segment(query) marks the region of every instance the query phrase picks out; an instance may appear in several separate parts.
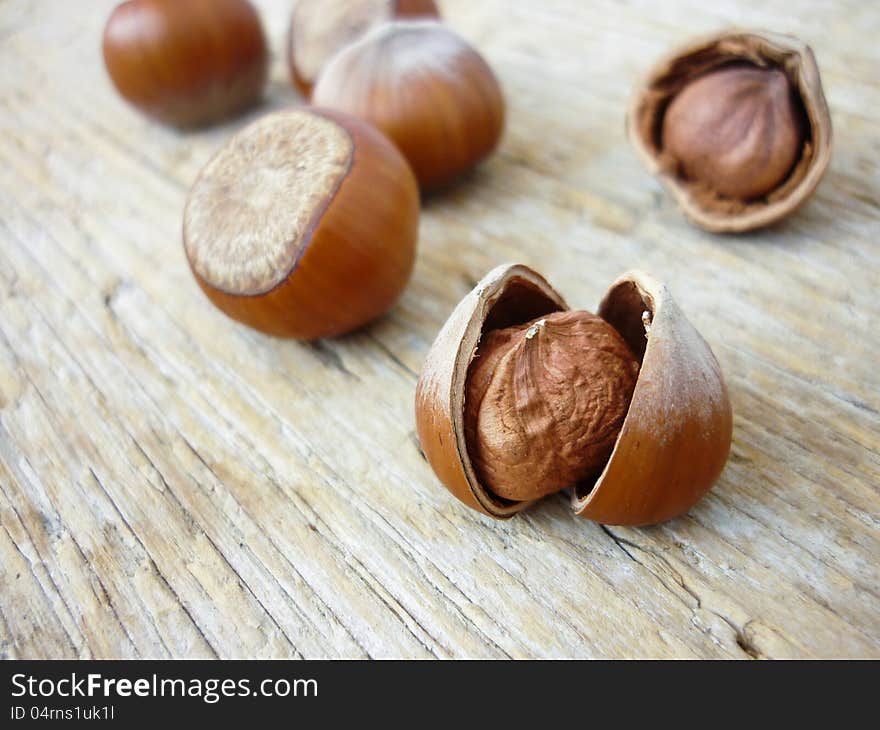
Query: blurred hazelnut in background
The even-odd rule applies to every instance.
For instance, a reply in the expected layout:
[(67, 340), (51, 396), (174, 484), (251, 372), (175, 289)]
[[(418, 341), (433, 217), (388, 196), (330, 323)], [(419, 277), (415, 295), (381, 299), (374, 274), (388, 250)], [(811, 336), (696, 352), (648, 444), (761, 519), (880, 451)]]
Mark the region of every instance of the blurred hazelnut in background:
[(288, 60), (292, 81), (299, 91), (308, 99), (319, 73), (333, 56), (376, 26), (396, 19), (415, 18), (439, 18), (439, 11), (433, 0), (298, 0), (293, 9), (288, 37)]
[(435, 21), (397, 21), (379, 26), (335, 56), (321, 73), (312, 94), (314, 105), (343, 111), (366, 120), (384, 132), (400, 149), (412, 167), (423, 191), (443, 187), (470, 169), (490, 154), (499, 142), (504, 127), (505, 105), (498, 79), (483, 57), (468, 43), (445, 25)]
[(164, 123), (183, 128), (196, 127), (218, 121), (253, 105), (261, 98), (267, 77), (268, 56), (266, 39), (257, 10), (246, 0), (129, 0), (116, 7), (106, 25), (103, 38), (103, 55), (108, 72), (119, 93), (142, 112)]

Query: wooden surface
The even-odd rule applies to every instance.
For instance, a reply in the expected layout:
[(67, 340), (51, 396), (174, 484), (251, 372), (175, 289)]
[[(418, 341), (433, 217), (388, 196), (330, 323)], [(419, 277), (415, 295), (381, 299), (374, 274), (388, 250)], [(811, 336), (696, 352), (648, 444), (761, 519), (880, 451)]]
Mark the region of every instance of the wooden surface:
[[(179, 134), (146, 121), (114, 95), (100, 60), (100, 32), (113, 2), (0, 1), (0, 657), (483, 657), (570, 656), (733, 657), (880, 656), (880, 423), (880, 297), (880, 76), (880, 12), (874, 2), (526, 2), (445, 0), (447, 20), (485, 53), (503, 82), (509, 106), (509, 129), (498, 154), (462, 184), (424, 205), (418, 263), (410, 286), (393, 314), (358, 334), (313, 345), (270, 339), (237, 325), (212, 308), (189, 275), (180, 240), (181, 213), (188, 187), (206, 157), (245, 119), (205, 132)], [(562, 495), (509, 522), (492, 522), (461, 506), (439, 485), (417, 449), (412, 412), (415, 381), (427, 348), (454, 305), (490, 267), (511, 259), (540, 269), (574, 306), (594, 308), (609, 282), (635, 265), (664, 280), (714, 349), (728, 379), (735, 415), (733, 453), (717, 488), (685, 517), (648, 529), (609, 528), (572, 518)], [(835, 151), (828, 175), (804, 210), (775, 229), (743, 237), (713, 237), (690, 226), (638, 163), (624, 136), (623, 114), (636, 78), (659, 55), (694, 32), (717, 30), (731, 22), (795, 33), (814, 46), (835, 124)], [(276, 53), (267, 109), (298, 103), (281, 58), (289, 0), (259, 2)]]

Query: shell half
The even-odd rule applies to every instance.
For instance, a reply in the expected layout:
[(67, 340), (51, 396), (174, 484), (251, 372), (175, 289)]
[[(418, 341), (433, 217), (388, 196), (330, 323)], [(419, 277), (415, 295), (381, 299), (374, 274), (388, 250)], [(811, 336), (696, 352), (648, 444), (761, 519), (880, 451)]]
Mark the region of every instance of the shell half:
[(598, 314), (618, 330), (642, 363), (629, 409), (606, 467), (594, 485), (577, 485), (572, 491), (572, 506), (577, 515), (602, 523), (618, 525), (644, 525), (668, 520), (689, 510), (717, 480), (728, 457), (732, 438), (732, 412), (728, 392), (718, 363), (707, 343), (683, 314), (665, 285), (640, 272), (629, 272), (612, 284), (599, 306)]

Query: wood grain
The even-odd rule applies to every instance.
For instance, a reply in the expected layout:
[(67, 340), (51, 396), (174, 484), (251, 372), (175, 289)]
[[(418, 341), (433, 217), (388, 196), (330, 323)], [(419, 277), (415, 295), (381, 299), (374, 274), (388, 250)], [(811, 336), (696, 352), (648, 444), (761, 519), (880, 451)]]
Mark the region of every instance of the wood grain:
[[(487, 55), (504, 87), (510, 110), (500, 151), (467, 180), (424, 204), (416, 273), (400, 304), (383, 320), (353, 336), (307, 345), (264, 337), (225, 318), (207, 302), (190, 276), (180, 241), (181, 209), (194, 174), (224, 138), (259, 112), (207, 131), (184, 134), (151, 123), (115, 96), (100, 59), (100, 35), (113, 0), (95, 0), (85, 14), (77, 3), (3, 0), (0, 17), (0, 657), (624, 657), (880, 657), (880, 337), (880, 119), (879, 11), (870, 3), (784, 2), (521, 2), (445, 0), (444, 17)], [(683, 309), (711, 344), (728, 379), (735, 416), (732, 457), (716, 488), (685, 517), (648, 529), (609, 528), (574, 519), (561, 495), (506, 523), (493, 522), (461, 506), (437, 483), (416, 445), (412, 407), (415, 382), (428, 346), (458, 300), (490, 267), (512, 259), (539, 269), (574, 306), (593, 308), (611, 280), (635, 265), (666, 281)], [(689, 225), (636, 159), (624, 136), (623, 114), (638, 75), (675, 43), (735, 23), (797, 34), (813, 46), (822, 72), (835, 129), (835, 150), (828, 175), (801, 212), (774, 228), (743, 237), (711, 236)], [(288, 81), (283, 55), (289, 0), (259, 1), (275, 54), (266, 110), (301, 103)]]

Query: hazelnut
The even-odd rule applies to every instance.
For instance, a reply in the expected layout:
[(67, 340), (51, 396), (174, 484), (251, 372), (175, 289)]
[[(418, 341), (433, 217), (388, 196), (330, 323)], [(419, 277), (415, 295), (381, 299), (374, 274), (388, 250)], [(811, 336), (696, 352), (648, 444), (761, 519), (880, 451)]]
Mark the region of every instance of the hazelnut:
[(269, 334), (309, 339), (339, 335), (367, 323), (391, 307), (407, 284), (414, 262), (419, 210), (418, 187), (409, 167), (394, 145), (370, 125), (341, 113), (315, 109), (300, 109), (270, 114), (242, 129), (203, 167), (188, 196), (183, 223), (184, 248), (195, 278), (210, 300), (232, 318)]
[(121, 95), (144, 113), (165, 123), (184, 128), (215, 122), (257, 102), (261, 97), (267, 76), (268, 56), (265, 37), (259, 17), (253, 6), (246, 0), (129, 0), (116, 7), (106, 25), (103, 38), (103, 55), (109, 75)]
[(783, 71), (744, 65), (737, 65), (712, 71), (687, 85), (672, 101), (663, 118), (662, 146), (671, 155), (686, 178), (699, 182), (720, 195), (747, 201), (764, 195), (779, 185), (787, 176), (799, 157), (803, 141), (803, 111)]
[(732, 413), (723, 375), (709, 347), (683, 314), (665, 286), (644, 273), (633, 272), (620, 277), (606, 292), (596, 315), (569, 311), (564, 301), (540, 275), (523, 265), (503, 265), (490, 272), (457, 306), (430, 349), (416, 389), (416, 424), (424, 455), (442, 483), (465, 504), (492, 517), (507, 518), (529, 506), (538, 497), (569, 486), (574, 514), (607, 524), (642, 525), (666, 520), (688, 511), (715, 482), (727, 461), (732, 435)]
[(338, 52), (379, 24), (401, 18), (426, 17), (439, 18), (439, 12), (433, 0), (298, 0), (294, 6), (288, 37), (288, 62), (293, 83), (305, 97), (309, 97), (317, 77), (328, 61)]
[(504, 102), (498, 82), (485, 60), (463, 39), (440, 23), (429, 21), (398, 21), (378, 27), (336, 55), (319, 76), (312, 94), (312, 102), (319, 106), (338, 109), (369, 121), (389, 136), (410, 163), (423, 190), (432, 190), (447, 184), (471, 168), (492, 152), (500, 139), (504, 120)]
[(488, 332), (481, 341), (467, 379), (464, 406), (466, 439), (477, 475), (487, 488), (504, 499), (521, 501), (539, 498), (596, 476), (609, 457), (626, 414), (640, 367), (619, 333), (605, 321), (589, 312), (574, 311), (552, 313), (523, 324)]
[(805, 44), (785, 36), (751, 33), (725, 33), (692, 43), (658, 64), (637, 92), (628, 121), (629, 133), (642, 159), (668, 185), (686, 214), (702, 227), (714, 232), (739, 232), (767, 225), (789, 214), (811, 194), (827, 168), (831, 147), (831, 124), (813, 54)]

